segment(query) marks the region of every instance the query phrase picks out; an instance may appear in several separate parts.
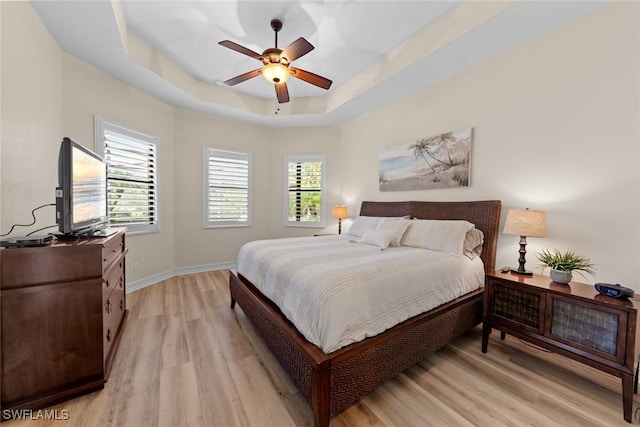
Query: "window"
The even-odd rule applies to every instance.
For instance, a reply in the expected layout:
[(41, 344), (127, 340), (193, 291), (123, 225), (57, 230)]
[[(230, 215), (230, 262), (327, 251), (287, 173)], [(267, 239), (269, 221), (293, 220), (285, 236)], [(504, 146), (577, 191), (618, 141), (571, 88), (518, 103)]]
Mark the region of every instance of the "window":
[(158, 138), (151, 136), (109, 122), (99, 117), (95, 117), (95, 136), (96, 152), (104, 158), (107, 164), (107, 202), (109, 222), (110, 226), (126, 226), (129, 233), (159, 231), (158, 172)]
[(325, 171), (326, 157), (322, 155), (315, 155), (311, 156), (289, 156), (285, 158), (286, 176), (286, 188), (285, 209), (286, 215), (285, 224), (289, 226), (301, 226), (322, 228), (325, 226), (324, 213)]
[(251, 153), (228, 151), (204, 147), (204, 197), (203, 226), (207, 228), (214, 227), (251, 226)]

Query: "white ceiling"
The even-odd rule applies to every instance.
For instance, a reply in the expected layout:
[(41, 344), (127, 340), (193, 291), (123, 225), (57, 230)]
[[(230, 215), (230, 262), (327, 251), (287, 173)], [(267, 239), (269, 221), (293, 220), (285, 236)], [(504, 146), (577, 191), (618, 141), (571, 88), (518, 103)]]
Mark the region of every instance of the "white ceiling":
[[(123, 1), (31, 1), (33, 7), (63, 50), (174, 106), (273, 127), (289, 127), (339, 124), (416, 90), (429, 85), (600, 7), (608, 1), (490, 1), (337, 1), (323, 0), (287, 1)], [(283, 20), (283, 27), (278, 36), (278, 47), (282, 49), (299, 37), (305, 37), (316, 49), (295, 61), (292, 65), (331, 79), (333, 86), (327, 91), (292, 77), (288, 82), (291, 103), (277, 104), (274, 87), (259, 76), (232, 87), (224, 85), (223, 81), (262, 66), (257, 60), (218, 45), (219, 41), (228, 39), (259, 53), (274, 45), (274, 33), (269, 24), (272, 18)]]

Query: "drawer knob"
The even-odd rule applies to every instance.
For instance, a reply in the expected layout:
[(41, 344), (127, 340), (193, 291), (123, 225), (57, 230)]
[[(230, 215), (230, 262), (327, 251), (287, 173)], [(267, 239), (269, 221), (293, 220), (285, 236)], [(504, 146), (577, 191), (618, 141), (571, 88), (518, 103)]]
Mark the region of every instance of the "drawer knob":
[(124, 310), (124, 301), (125, 300), (121, 299), (120, 304), (120, 310)]
[(107, 331), (106, 338), (109, 343), (110, 341), (112, 336), (110, 328)]
[(106, 304), (105, 310), (106, 308), (106, 312), (108, 315), (111, 311), (111, 304), (109, 300), (108, 300)]

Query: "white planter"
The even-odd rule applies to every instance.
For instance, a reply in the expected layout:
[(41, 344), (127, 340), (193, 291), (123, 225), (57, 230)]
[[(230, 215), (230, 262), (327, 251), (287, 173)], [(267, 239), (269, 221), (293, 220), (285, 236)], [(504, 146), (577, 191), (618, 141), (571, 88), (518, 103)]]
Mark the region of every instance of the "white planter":
[(563, 284), (568, 284), (572, 279), (572, 273), (569, 271), (563, 271), (559, 270), (551, 269), (550, 276), (551, 280), (556, 283)]

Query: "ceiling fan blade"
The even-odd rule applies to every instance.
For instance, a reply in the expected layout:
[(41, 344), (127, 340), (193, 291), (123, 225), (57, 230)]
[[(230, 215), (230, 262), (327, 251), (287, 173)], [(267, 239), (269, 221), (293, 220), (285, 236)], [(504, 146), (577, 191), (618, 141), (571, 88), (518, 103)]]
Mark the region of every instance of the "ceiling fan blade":
[(275, 87), (277, 98), (279, 103), (284, 103), (289, 102), (289, 95), (286, 83), (279, 83), (274, 85)]
[(257, 76), (261, 74), (262, 72), (262, 68), (254, 70), (253, 70), (230, 79), (225, 81), (224, 83), (230, 86), (233, 86), (237, 84)]
[(258, 60), (263, 61), (263, 56), (249, 49), (234, 42), (228, 40), (224, 40), (219, 42), (218, 44), (245, 55), (249, 56)]
[(302, 37), (300, 37), (283, 50), (280, 56), (282, 58), (286, 58), (289, 63), (290, 63), (296, 59), (301, 57), (313, 50), (314, 46), (310, 44), (307, 40)]
[(289, 67), (292, 76), (324, 89), (329, 89), (332, 83), (332, 81), (316, 74), (300, 69)]

